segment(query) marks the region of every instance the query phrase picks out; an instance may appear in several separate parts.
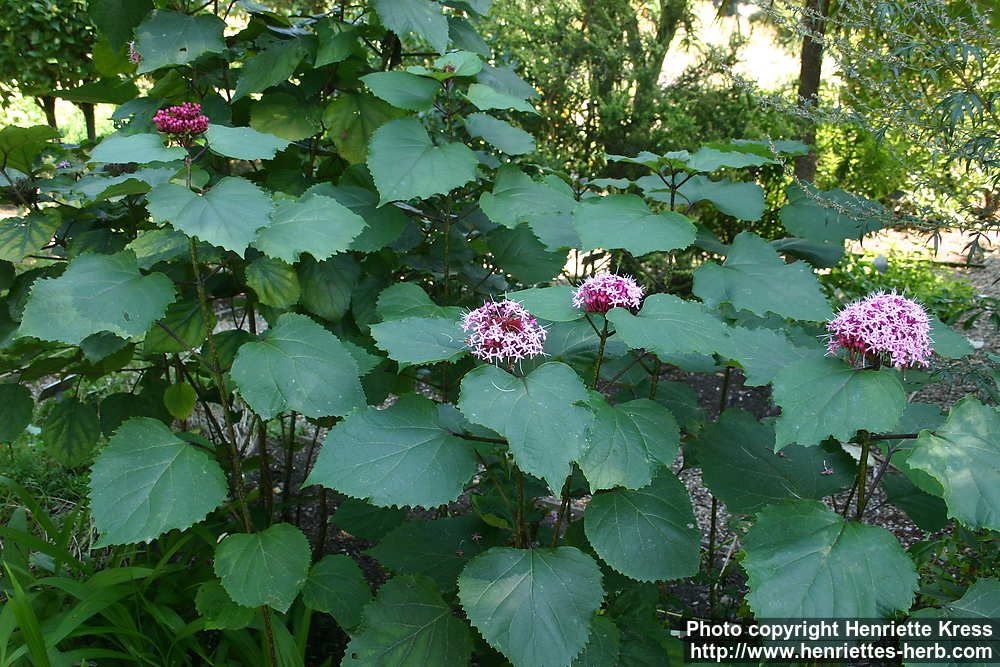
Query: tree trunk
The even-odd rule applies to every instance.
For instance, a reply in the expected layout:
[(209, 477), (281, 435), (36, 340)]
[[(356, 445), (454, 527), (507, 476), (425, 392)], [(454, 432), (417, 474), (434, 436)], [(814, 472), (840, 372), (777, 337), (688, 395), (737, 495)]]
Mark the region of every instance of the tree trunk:
[(58, 129), (56, 115), (56, 98), (51, 96), (40, 96), (37, 100), (39, 105), (45, 113), (47, 124), (54, 129)]
[[(806, 14), (800, 60), (800, 71), (798, 89), (798, 102), (804, 105), (813, 105), (817, 102), (822, 74), (823, 45), (821, 40), (826, 28), (826, 19), (829, 13), (830, 0), (805, 0)], [(816, 132), (816, 123), (808, 118), (801, 139), (810, 146), (809, 154), (796, 158), (794, 171), (797, 178), (812, 182), (815, 178), (817, 163), (817, 155), (815, 150)]]
[(85, 121), (87, 136), (88, 140), (93, 141), (97, 138), (96, 132), (95, 109), (95, 105), (92, 103), (80, 103), (79, 106), (83, 114)]

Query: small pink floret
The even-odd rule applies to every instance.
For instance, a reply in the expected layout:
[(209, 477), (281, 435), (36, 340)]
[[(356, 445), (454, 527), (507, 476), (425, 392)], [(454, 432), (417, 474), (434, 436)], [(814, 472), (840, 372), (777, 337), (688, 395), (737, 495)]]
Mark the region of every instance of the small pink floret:
[(495, 302), (487, 302), (481, 307), (466, 314), (461, 322), (463, 330), (470, 333), (465, 342), (475, 357), (485, 361), (503, 363), (512, 363), (543, 354), (546, 331), (529, 312), (516, 302), (509, 300)]
[(843, 308), (827, 326), (829, 332), (828, 353), (832, 355), (841, 349), (847, 350), (851, 363), (863, 365), (875, 361), (900, 368), (925, 367), (929, 365), (933, 349), (930, 333), (930, 320), (926, 311), (921, 305), (894, 292), (887, 293), (879, 291)]
[(573, 296), (573, 305), (577, 308), (581, 308), (587, 312), (606, 313), (612, 308), (621, 307), (635, 310), (639, 308), (645, 293), (632, 277), (603, 272), (586, 279), (575, 292)]
[(209, 121), (208, 117), (201, 113), (202, 109), (199, 103), (186, 102), (180, 105), (173, 106), (158, 110), (153, 118), (158, 131), (171, 135), (178, 138), (185, 139), (207, 132)]

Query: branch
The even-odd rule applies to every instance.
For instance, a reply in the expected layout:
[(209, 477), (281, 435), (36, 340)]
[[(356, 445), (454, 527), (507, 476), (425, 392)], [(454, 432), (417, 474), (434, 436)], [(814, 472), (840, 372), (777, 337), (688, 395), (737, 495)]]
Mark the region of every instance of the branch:
[(462, 439), (471, 441), (498, 444), (508, 444), (507, 440), (503, 438), (496, 438), (481, 436), (465, 433), (449, 432), (453, 435)]

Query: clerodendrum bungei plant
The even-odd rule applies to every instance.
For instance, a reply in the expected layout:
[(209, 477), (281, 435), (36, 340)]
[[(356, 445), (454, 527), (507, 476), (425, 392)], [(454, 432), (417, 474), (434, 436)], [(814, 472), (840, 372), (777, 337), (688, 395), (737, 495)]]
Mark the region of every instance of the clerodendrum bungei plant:
[[(717, 500), (748, 525), (739, 557), (749, 579), (749, 606), (758, 617), (885, 616), (910, 610), (918, 584), (914, 564), (891, 533), (863, 521), (874, 488), (892, 478), (890, 498), (942, 499), (949, 517), (972, 529), (1000, 530), (1000, 414), (970, 396), (945, 416), (930, 406), (906, 401), (908, 392), (933, 378), (923, 365), (969, 353), (965, 341), (900, 296), (879, 295), (835, 317), (814, 275), (890, 215), (872, 201), (795, 186), (779, 215), (790, 236), (771, 242), (746, 231), (725, 246), (696, 223), (706, 206), (741, 221), (762, 218), (764, 193), (745, 173), (805, 149), (795, 141), (738, 141), (664, 155), (608, 156), (635, 170), (635, 179), (577, 180), (530, 165), (533, 138), (514, 124), (532, 109), (533, 90), (509, 68), (493, 64), (473, 25), (489, 1), (376, 0), (339, 5), (328, 15), (290, 18), (252, 3), (208, 3), (188, 14), (167, 3), (98, 2), (97, 24), (119, 62), (89, 94), (117, 102), (118, 130), (92, 147), (61, 146), (48, 128), (6, 128), (0, 134), (2, 177), (19, 214), (0, 223), (0, 440), (13, 440), (37, 412), (46, 449), (67, 466), (91, 465), (90, 508), (99, 538), (96, 551), (80, 560), (56, 556), (54, 570), (93, 574), (102, 561), (130, 586), (118, 601), (166, 572), (183, 580), (193, 604), (155, 598), (155, 585), (141, 590), (173, 642), (169, 664), (242, 656), (243, 664), (301, 664), (313, 612), (329, 614), (350, 637), (344, 662), (353, 665), (461, 665), (504, 657), (518, 667), (659, 663), (675, 641), (659, 618), (660, 582), (702, 576), (715, 600), (721, 575), (716, 533)], [(329, 513), (335, 527), (376, 543), (368, 552), (391, 575), (374, 597), (351, 556), (326, 554)], [(711, 532), (704, 549), (689, 494), (673, 470), (680, 450), (713, 494)], [(663, 378), (675, 368), (723, 377), (720, 419), (708, 424), (689, 387)], [(781, 416), (761, 420), (727, 404), (733, 368), (752, 386), (770, 386)], [(129, 613), (111, 601), (44, 640), (52, 652), (77, 650), (86, 628)], [(703, 257), (686, 289), (664, 276)], [(835, 513), (821, 500), (852, 487), (852, 499)], [(1000, 595), (1000, 582), (983, 579), (978, 600)], [(45, 391), (29, 391), (40, 378), (56, 378)], [(122, 377), (114, 394), (96, 381)], [(126, 641), (102, 636), (83, 648)], [(311, 441), (300, 449), (295, 434), (304, 427)]]

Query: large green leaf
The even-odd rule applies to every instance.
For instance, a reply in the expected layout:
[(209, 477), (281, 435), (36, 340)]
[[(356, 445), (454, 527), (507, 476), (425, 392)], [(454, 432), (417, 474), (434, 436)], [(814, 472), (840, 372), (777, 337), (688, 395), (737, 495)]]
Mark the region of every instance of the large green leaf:
[(147, 390), (136, 394), (125, 392), (117, 392), (104, 397), (101, 401), (99, 407), (101, 431), (107, 436), (112, 436), (123, 423), (135, 417), (147, 417), (156, 419), (169, 425), (172, 419), (164, 404), (165, 389), (161, 386), (154, 389)]
[(307, 191), (307, 195), (311, 193), (331, 197), (361, 217), (366, 222), (366, 226), (350, 245), (350, 250), (369, 253), (380, 250), (398, 239), (408, 224), (408, 216), (395, 206), (378, 207), (378, 194), (369, 189), (352, 185), (333, 186), (325, 183), (315, 186)]
[(334, 63), (343, 62), (359, 47), (358, 31), (356, 26), (336, 21), (330, 18), (315, 23), (318, 43), (314, 66), (318, 68)]
[(398, 108), (416, 111), (428, 111), (432, 108), (436, 94), (441, 90), (441, 84), (431, 79), (405, 72), (395, 71), (388, 71), (369, 74), (360, 78), (376, 96)]
[(258, 230), (268, 225), (272, 206), (270, 196), (249, 181), (240, 177), (224, 177), (204, 195), (199, 195), (180, 185), (169, 183), (157, 186), (147, 195), (149, 213), (155, 222), (168, 222), (175, 228), (191, 236), (220, 247), (242, 254), (254, 239)]
[(466, 353), (465, 335), (458, 320), (452, 317), (407, 317), (372, 325), (371, 334), (379, 348), (387, 352), (390, 358), (404, 364), (422, 364), (443, 361), (454, 361)]
[(625, 309), (617, 308), (608, 312), (608, 319), (614, 326), (622, 340), (633, 349), (643, 348), (661, 356), (692, 353), (708, 354), (727, 351), (731, 345), (727, 328), (723, 322), (708, 312), (702, 304), (683, 300), (673, 295), (655, 294), (646, 298), (639, 313), (634, 315)]
[(394, 201), (429, 197), (436, 194), (445, 194), (475, 179), (478, 160), (470, 148), (460, 143), (449, 143), (436, 146), (420, 121), (414, 118), (404, 118), (387, 122), (375, 131), (369, 147), (368, 166), (380, 195), (380, 205)]
[(236, 89), (232, 98), (234, 102), (248, 94), (260, 92), (270, 87), (286, 81), (292, 76), (307, 52), (304, 40), (300, 38), (275, 42), (259, 53), (246, 61), (239, 73)]
[(803, 262), (786, 263), (766, 241), (751, 232), (742, 232), (735, 237), (724, 264), (707, 263), (698, 268), (694, 275), (694, 293), (712, 308), (722, 303), (731, 303), (735, 308), (748, 310), (760, 316), (774, 313), (787, 318), (816, 321), (825, 320), (832, 316), (832, 311), (811, 268)]
[(251, 106), (250, 126), (262, 133), (271, 134), (290, 141), (298, 141), (320, 133), (323, 128), (321, 121), (322, 112), (319, 107), (306, 104), (299, 98), (287, 92), (271, 91), (263, 94), (259, 100)]
[(894, 536), (883, 528), (846, 521), (821, 503), (814, 501), (799, 501), (764, 507), (745, 537), (743, 566), (748, 575), (750, 592), (746, 598), (758, 619), (819, 618), (881, 618), (909, 609), (918, 585), (918, 577), (913, 563)]
[(707, 426), (699, 436), (694, 448), (705, 485), (734, 513), (751, 514), (766, 505), (792, 499), (821, 499), (850, 486), (854, 477), (854, 462), (838, 446), (835, 450), (816, 447), (787, 446), (778, 454), (774, 452), (774, 426), (757, 421), (751, 414), (739, 409), (729, 409), (724, 412), (718, 421)]
[(254, 620), (256, 613), (254, 609), (235, 604), (219, 581), (212, 579), (201, 584), (198, 588), (195, 598), (195, 606), (199, 614), (205, 621), (205, 628), (209, 630), (238, 630), (248, 627)]
[[(31, 174), (35, 159), (50, 145), (49, 141), (60, 137), (59, 132), (54, 128), (44, 125), (37, 125), (29, 127), (20, 127), (11, 125), (0, 129), (0, 163), (7, 169), (13, 169), (26, 174)], [(5, 180), (0, 183), (4, 188), (13, 185)]]
[(680, 436), (678, 425), (669, 410), (658, 403), (644, 398), (613, 406), (604, 401), (590, 401), (595, 416), (587, 431), (587, 444), (578, 462), (593, 490), (609, 489), (619, 486), (637, 490), (649, 484), (658, 468), (672, 464), (679, 450)]
[(281, 138), (271, 134), (263, 133), (249, 127), (229, 127), (210, 123), (206, 136), (209, 146), (213, 152), (226, 157), (244, 160), (266, 160), (273, 159), (277, 153), (288, 147), (290, 143), (287, 139)]
[(97, 412), (93, 405), (81, 402), (76, 399), (65, 399), (55, 404), (42, 425), (41, 437), (48, 454), (65, 466), (75, 467), (87, 462), (101, 435), (100, 423)]
[(600, 607), (603, 597), (600, 568), (590, 557), (573, 547), (521, 549), (496, 547), (472, 560), (459, 577), (459, 599), (469, 619), (490, 645), (502, 652), (515, 667), (567, 666), (587, 645), (592, 615)]
[(123, 173), (117, 176), (108, 177), (92, 173), (79, 179), (72, 187), (73, 191), (80, 194), (87, 200), (96, 202), (115, 199), (123, 196), (148, 193), (153, 186), (168, 182), (180, 171), (176, 162), (164, 167), (152, 167), (142, 168), (136, 171)]
[(350, 629), (355, 627), (362, 621), (362, 607), (372, 599), (371, 590), (360, 568), (351, 556), (344, 554), (326, 555), (312, 566), (302, 592), (303, 602), (308, 608), (330, 614), (342, 628)]
[(140, 417), (131, 419), (121, 425), (97, 458), (92, 469), (90, 483), (90, 500), (95, 523), (103, 545), (148, 542), (171, 530), (183, 530), (202, 520), (226, 499), (227, 483), (223, 472), (213, 455), (177, 437), (159, 420)]
[(404, 509), (392, 507), (377, 507), (365, 501), (345, 497), (331, 518), (332, 524), (339, 529), (363, 540), (377, 541), (382, 539), (385, 535), (406, 521), (408, 512)]
[(24, 311), (19, 334), (46, 340), (78, 344), (92, 334), (107, 331), (125, 339), (144, 334), (156, 320), (163, 317), (167, 307), (174, 299), (174, 286), (170, 279), (158, 272), (144, 277), (139, 272), (134, 255), (128, 251), (112, 255), (84, 254), (71, 261), (62, 276), (35, 281)]
[(722, 168), (742, 168), (776, 163), (770, 150), (762, 146), (751, 144), (732, 144), (712, 143), (704, 146), (687, 158), (686, 163), (691, 170), (699, 172), (712, 172)]
[(387, 122), (399, 116), (401, 112), (382, 100), (367, 94), (342, 93), (329, 104), (323, 116), (323, 121), (327, 128), (329, 134), (341, 156), (350, 163), (362, 163), (367, 159), (369, 142), (376, 129)]
[(504, 110), (509, 109), (529, 113), (537, 113), (533, 106), (523, 98), (506, 92), (499, 91), (492, 87), (481, 83), (472, 83), (465, 94), (467, 98), (479, 111), (486, 111), (495, 109)]
[(449, 35), (448, 23), (438, 3), (427, 0), (373, 0), (374, 7), (383, 24), (398, 35), (405, 36), (412, 33), (424, 39), (437, 53), (443, 53), (447, 50)]
[(126, 135), (119, 133), (115, 133), (106, 137), (96, 146), (91, 151), (90, 160), (94, 162), (111, 163), (133, 163), (169, 162), (183, 159), (188, 156), (186, 150), (180, 147), (165, 147), (161, 135), (153, 134), (136, 134)]
[(354, 497), (367, 499), (378, 506), (402, 505), (433, 507), (455, 500), (475, 473), (477, 465), (474, 449), (469, 444), (453, 435), (442, 425), (437, 406), (427, 398), (414, 394), (406, 394), (388, 408), (381, 410), (372, 407), (349, 416), (330, 431), (306, 484), (320, 484)]
[(676, 579), (692, 576), (699, 570), (701, 533), (697, 525), (686, 487), (669, 471), (664, 471), (655, 478), (652, 483), (638, 490), (619, 489), (595, 494), (587, 508), (584, 519), (584, 529), (589, 542), (599, 556), (613, 568), (629, 577), (642, 581), (652, 581)]
[[(980, 646), (988, 645), (995, 648), (997, 625), (1000, 618), (1000, 579), (983, 577), (975, 581), (959, 599), (945, 604), (938, 608), (926, 608), (914, 611), (909, 618), (924, 620), (926, 624), (931, 619), (942, 619), (941, 623), (946, 623), (946, 619), (954, 620), (967, 627), (969, 622), (981, 621), (991, 628), (993, 634), (988, 638), (961, 637), (961, 633), (957, 633), (950, 639), (943, 639), (949, 648), (956, 648), (973, 644)], [(995, 652), (983, 659), (977, 660), (948, 660), (947, 658), (931, 663), (926, 660), (912, 660), (904, 662), (905, 667), (930, 664), (934, 667), (985, 667), (996, 664)], [(942, 647), (942, 632), (938, 632), (926, 640), (912, 639), (907, 641), (908, 647), (919, 647), (928, 650), (927, 656)]]
[(121, 48), (131, 39), (135, 28), (153, 8), (153, 0), (90, 0), (88, 7), (89, 14), (99, 33), (104, 36), (113, 48)]
[(575, 289), (568, 285), (557, 285), (549, 287), (532, 288), (510, 293), (506, 297), (521, 304), (525, 308), (534, 316), (552, 322), (567, 322), (577, 320), (584, 316), (584, 311), (573, 306), (572, 300)]
[(923, 530), (930, 532), (939, 531), (948, 525), (947, 506), (941, 498), (927, 493), (919, 488), (904, 474), (890, 472), (885, 474), (881, 482), (887, 501), (891, 504), (903, 510), (913, 523)]
[(585, 250), (594, 249), (623, 249), (638, 257), (654, 251), (667, 251), (685, 248), (694, 242), (696, 234), (695, 226), (687, 217), (672, 211), (653, 213), (646, 205), (643, 199), (635, 195), (623, 194), (590, 199), (581, 204), (574, 214), (574, 222)]
[(762, 386), (770, 383), (784, 367), (800, 359), (822, 357), (826, 351), (818, 344), (808, 347), (801, 347), (795, 344), (782, 332), (764, 327), (749, 329), (742, 327), (732, 327), (730, 331), (731, 339), (730, 349), (720, 354), (739, 363), (745, 374), (744, 384), (748, 386)]
[(948, 359), (958, 359), (974, 353), (974, 348), (966, 337), (942, 322), (935, 316), (931, 314), (930, 319), (931, 328), (930, 335), (933, 342), (933, 350), (935, 354)]
[(389, 286), (380, 293), (377, 300), (376, 311), (383, 321), (398, 320), (414, 317), (419, 318), (425, 317), (457, 320), (461, 317), (463, 310), (459, 307), (452, 306), (444, 307), (436, 305), (423, 289), (414, 282), (401, 282)]
[(12, 217), (0, 221), (0, 260), (19, 262), (29, 255), (38, 252), (51, 241), (53, 236), (61, 224), (61, 216), (51, 208), (42, 212), (33, 212), (22, 218)]
[(59, 91), (59, 98), (76, 103), (86, 103), (97, 104), (104, 103), (121, 105), (139, 96), (139, 89), (133, 82), (114, 78), (105, 78), (81, 85), (71, 89), (64, 89)]
[(567, 365), (555, 361), (540, 366), (521, 378), (491, 365), (480, 366), (462, 378), (459, 410), (472, 422), (493, 429), (507, 438), (516, 463), (523, 471), (542, 478), (557, 492), (571, 471), (570, 462), (578, 459), (584, 446), (586, 427), (590, 420), (590, 411), (576, 403), (587, 399), (587, 391), (579, 376)]
[(702, 201), (708, 201), (720, 212), (734, 217), (740, 220), (751, 221), (759, 220), (763, 215), (765, 207), (764, 190), (759, 184), (748, 182), (734, 182), (728, 179), (713, 180), (703, 175), (694, 175), (679, 187), (677, 203), (687, 202), (692, 204)]
[(338, 321), (345, 315), (350, 305), (353, 291), (360, 277), (360, 267), (355, 259), (349, 255), (340, 254), (323, 261), (317, 261), (308, 255), (304, 255), (297, 266), (302, 294), (300, 302), (310, 312), (328, 321)]
[(34, 403), (31, 393), (26, 387), (16, 383), (0, 383), (0, 443), (11, 443), (25, 430), (30, 423), (33, 415)]
[(464, 119), (465, 126), (470, 136), (481, 138), (499, 150), (509, 155), (522, 155), (534, 152), (535, 148), (535, 140), (531, 134), (502, 120), (493, 117), (485, 113), (472, 113)]
[(165, 316), (150, 328), (146, 335), (143, 348), (144, 352), (151, 354), (175, 353), (195, 348), (205, 340), (209, 332), (214, 329), (216, 322), (213, 312), (209, 311), (210, 322), (205, 320), (205, 312), (198, 300), (193, 298), (175, 302), (169, 306)]
[(882, 218), (885, 214), (879, 203), (838, 189), (822, 191), (808, 185), (804, 188), (797, 184), (792, 184), (787, 191), (789, 202), (781, 208), (779, 216), (784, 227), (795, 236), (815, 241), (841, 243), (846, 239), (859, 240), (867, 234), (882, 228)]
[(985, 528), (1000, 531), (1000, 416), (996, 409), (982, 404), (974, 397), (968, 396), (952, 408), (944, 425), (932, 431), (922, 431), (907, 461), (907, 466), (923, 471), (939, 482), (944, 491), (943, 497), (948, 508), (948, 514), (970, 528)]
[[(948, 618), (960, 621), (969, 621), (981, 619), (992, 622), (994, 627), (1000, 615), (1000, 579), (993, 577), (984, 577), (976, 580), (959, 599), (944, 604), (939, 608), (929, 608), (918, 610), (911, 617), (924, 618)], [(986, 664), (996, 664), (990, 661)], [(995, 638), (986, 641), (995, 641)]]
[(306, 316), (287, 312), (279, 318), (275, 327), (269, 330), (257, 341), (244, 344), (239, 349), (230, 374), (244, 399), (257, 414), (268, 420), (285, 411), (295, 411), (307, 417), (343, 416), (364, 405), (365, 399), (358, 377), (359, 373), (356, 363), (345, 345), (334, 335)]
[(859, 429), (875, 433), (889, 432), (902, 416), (906, 403), (906, 395), (897, 373), (892, 370), (857, 370), (839, 359), (811, 357), (789, 365), (777, 374), (773, 382), (774, 402), (783, 409), (776, 422), (775, 451), (793, 443), (812, 447), (831, 436), (843, 442), (851, 439)]
[(301, 295), (301, 288), (295, 268), (280, 259), (273, 259), (269, 257), (260, 257), (246, 266), (245, 272), (247, 284), (255, 293), (260, 303), (275, 308), (284, 309), (289, 308), (298, 302)]
[(159, 262), (166, 261), (187, 255), (190, 251), (189, 238), (181, 232), (168, 228), (162, 228), (145, 231), (140, 231), (135, 239), (125, 247), (136, 255), (138, 267), (147, 271)]
[(269, 606), (283, 613), (289, 608), (306, 581), (310, 569), (311, 552), (308, 540), (298, 528), (286, 523), (277, 523), (260, 532), (249, 534), (232, 534), (224, 538), (216, 548), (214, 570), (233, 601), (247, 607)]
[(482, 211), (495, 223), (514, 229), (521, 223), (527, 223), (548, 250), (579, 246), (579, 237), (572, 223), (572, 214), (578, 205), (572, 191), (559, 179), (552, 176), (537, 182), (514, 166), (505, 165), (498, 170), (492, 192), (482, 193), (479, 202)]
[(400, 667), (463, 667), (469, 664), (472, 652), (472, 640), (466, 624), (455, 616), (450, 606), (444, 601), (432, 582), (422, 577), (403, 576), (393, 578), (381, 587), (375, 600), (364, 608), (364, 621), (359, 631), (352, 636), (342, 663), (345, 667), (387, 666)]
[(496, 530), (489, 527), (474, 513), (428, 521), (408, 521), (381, 538), (376, 546), (367, 551), (387, 569), (398, 574), (424, 575), (434, 580), (442, 591), (453, 592), (457, 585), (457, 577), (468, 561), (497, 542)]
[(366, 223), (362, 217), (331, 197), (314, 194), (308, 194), (297, 200), (279, 201), (271, 215), (271, 223), (259, 231), (254, 245), (269, 256), (294, 264), (303, 252), (309, 252), (316, 260), (323, 260), (338, 253), (347, 251), (356, 237), (364, 230)]
[(572, 667), (605, 667), (609, 665), (619, 665), (621, 643), (620, 632), (615, 623), (606, 616), (596, 614), (591, 623), (591, 633), (584, 651), (573, 660)]
[(563, 251), (550, 252), (528, 224), (520, 224), (515, 229), (497, 228), (487, 236), (487, 245), (497, 265), (520, 281), (528, 284), (549, 281), (560, 273), (567, 260), (567, 253)]
[(154, 10), (135, 30), (135, 48), (142, 58), (138, 68), (140, 74), (154, 71), (163, 67), (189, 64), (205, 54), (222, 52), (225, 48), (223, 33), (226, 24), (214, 15), (203, 14), (191, 16), (171, 11)]

